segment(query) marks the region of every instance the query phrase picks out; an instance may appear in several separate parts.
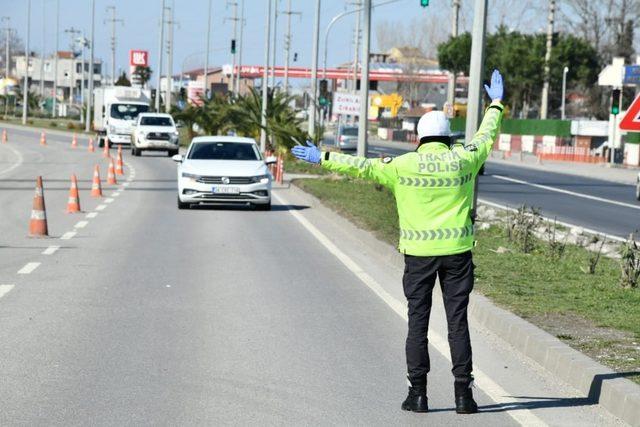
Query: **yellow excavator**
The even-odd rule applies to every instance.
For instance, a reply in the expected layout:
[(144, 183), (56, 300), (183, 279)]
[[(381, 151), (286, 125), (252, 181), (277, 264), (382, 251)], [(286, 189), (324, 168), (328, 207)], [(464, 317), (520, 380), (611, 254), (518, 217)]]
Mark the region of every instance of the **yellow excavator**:
[(383, 111), (388, 110), (390, 114), (390, 117), (394, 118), (397, 117), (399, 108), (402, 106), (403, 98), (398, 93), (376, 95), (371, 98), (371, 103), (369, 113), (369, 117), (375, 118), (379, 118)]

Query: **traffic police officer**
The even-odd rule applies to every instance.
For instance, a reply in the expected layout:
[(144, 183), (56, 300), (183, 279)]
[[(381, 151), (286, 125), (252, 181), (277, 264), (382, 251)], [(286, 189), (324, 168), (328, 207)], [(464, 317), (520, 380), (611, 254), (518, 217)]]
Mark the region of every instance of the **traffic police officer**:
[(472, 396), (472, 354), (467, 319), (467, 308), (474, 281), (474, 268), (471, 251), (474, 245), (472, 211), (475, 178), (490, 153), (500, 127), (503, 110), (503, 78), (496, 69), (491, 77), (491, 86), (484, 86), (492, 101), (478, 131), (468, 145), (452, 144), (449, 121), (442, 111), (432, 111), (422, 116), (417, 127), (419, 142), (417, 150), (395, 158), (369, 159), (332, 152), (320, 152), (314, 145), (293, 147), (292, 152), (297, 158), (313, 163), (320, 163), (325, 169), (377, 182), (387, 187), (394, 193), (398, 210), (400, 231), (399, 250), (405, 257), (403, 287), (408, 303), (408, 335), (406, 341), (406, 357), (410, 387), (408, 396), (401, 406), (404, 411), (428, 412), (426, 389), (430, 363), (427, 344), (427, 333), (432, 301), (432, 291), (438, 276), (443, 297), (448, 326), (448, 337), (453, 367), (456, 413), (477, 413), (477, 405)]

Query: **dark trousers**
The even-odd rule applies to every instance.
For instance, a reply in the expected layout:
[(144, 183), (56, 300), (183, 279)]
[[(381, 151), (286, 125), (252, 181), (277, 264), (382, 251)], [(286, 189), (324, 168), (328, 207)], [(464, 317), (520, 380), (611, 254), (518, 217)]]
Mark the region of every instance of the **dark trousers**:
[(405, 255), (405, 267), (403, 279), (404, 293), (408, 302), (408, 334), (406, 342), (406, 356), (409, 379), (414, 384), (426, 383), (426, 376), (430, 369), (427, 334), (432, 303), (432, 293), (437, 276), (439, 277), (448, 325), (448, 337), (453, 367), (452, 372), (455, 377), (465, 377), (472, 374), (472, 352), (468, 327), (467, 314), (469, 295), (473, 288), (474, 276), (474, 268), (471, 252), (464, 253), (450, 256), (422, 257)]

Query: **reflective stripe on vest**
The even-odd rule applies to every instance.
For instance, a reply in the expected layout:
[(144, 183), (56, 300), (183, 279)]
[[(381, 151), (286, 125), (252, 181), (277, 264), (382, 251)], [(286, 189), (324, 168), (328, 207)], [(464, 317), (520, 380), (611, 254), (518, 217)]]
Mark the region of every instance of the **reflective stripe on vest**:
[(415, 230), (401, 229), (401, 238), (407, 240), (431, 241), (432, 240), (446, 240), (464, 238), (469, 237), (473, 235), (473, 224), (465, 227), (447, 228), (431, 230)]
[(455, 187), (464, 185), (472, 180), (473, 176), (471, 173), (464, 176), (453, 178), (421, 178), (399, 177), (399, 184), (401, 185), (417, 187), (430, 187), (434, 188), (443, 187), (441, 188), (450, 187)]

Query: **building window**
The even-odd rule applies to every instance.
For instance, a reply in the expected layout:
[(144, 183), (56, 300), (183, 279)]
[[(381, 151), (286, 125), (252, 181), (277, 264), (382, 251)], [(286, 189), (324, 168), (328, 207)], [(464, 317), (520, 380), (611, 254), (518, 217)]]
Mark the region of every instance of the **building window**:
[(76, 63), (76, 73), (81, 73), (82, 71), (82, 64), (80, 63)]
[(101, 64), (94, 64), (93, 70), (94, 72), (94, 74), (101, 74)]
[(49, 73), (52, 71), (52, 64), (49, 62), (45, 62), (44, 65), (44, 72)]

